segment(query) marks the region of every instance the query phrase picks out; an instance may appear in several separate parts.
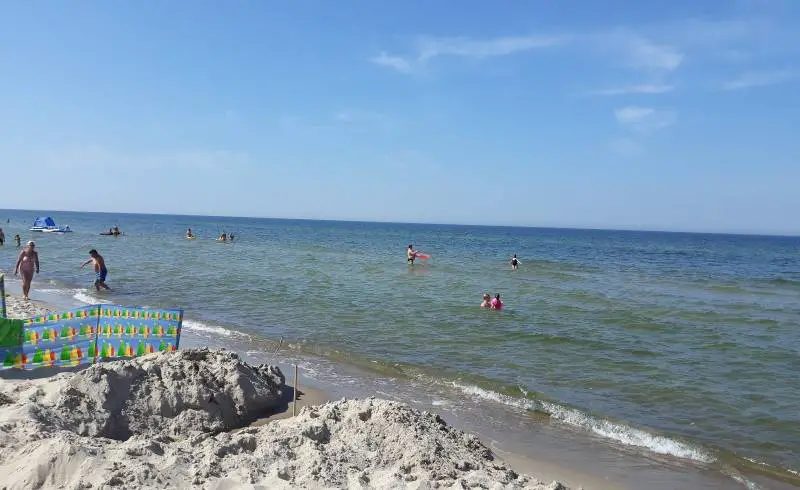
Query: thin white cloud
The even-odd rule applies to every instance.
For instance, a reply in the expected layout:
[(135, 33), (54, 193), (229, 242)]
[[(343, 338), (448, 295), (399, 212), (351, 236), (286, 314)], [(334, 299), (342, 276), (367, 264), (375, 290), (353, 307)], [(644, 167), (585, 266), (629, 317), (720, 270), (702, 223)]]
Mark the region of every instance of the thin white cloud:
[(448, 38), (424, 37), (418, 40), (419, 59), (425, 61), (442, 56), (456, 56), (474, 58), (484, 58), (498, 56), (505, 56), (526, 51), (553, 46), (559, 42), (559, 38), (551, 37), (521, 36), (509, 36), (483, 40), (474, 40), (462, 37)]
[(377, 56), (370, 59), (373, 63), (390, 68), (402, 73), (409, 73), (438, 58), (447, 56), (480, 59), (510, 55), (557, 45), (561, 40), (555, 37), (525, 36), (507, 36), (495, 38), (479, 40), (462, 37), (421, 37), (417, 39), (415, 52), (411, 55), (405, 56), (391, 55), (383, 51)]
[(666, 110), (660, 110), (650, 107), (628, 106), (615, 110), (614, 115), (619, 124), (634, 131), (641, 133), (647, 133), (668, 127), (676, 123), (677, 117), (674, 111)]
[(370, 62), (390, 68), (403, 73), (407, 73), (412, 71), (412, 65), (410, 61), (402, 57), (389, 55), (385, 52), (381, 52), (379, 55), (370, 59)]
[(660, 94), (669, 92), (675, 89), (675, 85), (659, 84), (642, 84), (638, 85), (634, 85), (612, 88), (597, 90), (592, 92), (592, 95), (605, 96), (615, 96), (633, 94)]
[(753, 88), (765, 87), (788, 82), (800, 79), (800, 72), (786, 71), (771, 71), (767, 72), (753, 72), (745, 73), (734, 79), (723, 84), (722, 88), (725, 90), (739, 90)]
[(673, 71), (680, 67), (684, 59), (684, 54), (674, 46), (654, 43), (648, 39), (641, 37), (635, 36), (628, 39), (625, 44), (627, 53), (628, 62), (633, 68), (649, 70), (653, 70), (669, 72)]

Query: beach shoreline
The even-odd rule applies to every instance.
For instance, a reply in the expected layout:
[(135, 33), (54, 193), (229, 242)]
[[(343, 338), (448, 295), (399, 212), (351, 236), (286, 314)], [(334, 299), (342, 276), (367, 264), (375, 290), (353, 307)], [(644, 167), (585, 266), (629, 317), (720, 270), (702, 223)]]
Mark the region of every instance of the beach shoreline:
[[(440, 406), (421, 404), (415, 399), (395, 395), (380, 382), (373, 390), (350, 390), (338, 383), (331, 383), (322, 373), (306, 370), (307, 360), (304, 356), (275, 356), (272, 352), (253, 350), (252, 338), (240, 344), (227, 344), (224, 348), (240, 353), (251, 362), (268, 362), (276, 364), (288, 375), (287, 385), (292, 385), (293, 364), (300, 364), (300, 397), (297, 409), (342, 397), (353, 398), (377, 396), (407, 403), (416, 408), (440, 413), (456, 428), (478, 435), (490, 448), (516, 471), (544, 481), (557, 480), (570, 487), (609, 489), (643, 488), (667, 489), (679, 484), (685, 487), (730, 488), (731, 478), (750, 488), (794, 488), (768, 479), (759, 479), (761, 486), (752, 486), (754, 480), (737, 480), (737, 475), (724, 475), (704, 465), (687, 465), (682, 461), (635, 452), (594, 439), (544, 419), (539, 420), (523, 413), (506, 420), (511, 426), (487, 426), (467, 413), (450, 410), (447, 404)], [(10, 310), (23, 312), (22, 316), (50, 310), (62, 310), (71, 306), (64, 298), (54, 297), (49, 293), (37, 294), (34, 289), (34, 297), (58, 300), (53, 303), (36, 299), (27, 304), (14, 295), (10, 295)], [(191, 329), (184, 328), (181, 345), (183, 349), (209, 346), (208, 338)], [(521, 444), (512, 442), (515, 424), (525, 431), (531, 431), (531, 424), (536, 427), (534, 440)], [(291, 417), (291, 407), (287, 404), (283, 410), (255, 423), (262, 424)], [(371, 377), (375, 376), (365, 373), (357, 373)]]
[[(245, 425), (233, 429), (232, 433), (252, 432), (279, 421), (286, 421), (295, 418), (294, 411), (298, 414), (313, 410), (325, 409), (326, 404), (332, 401), (330, 396), (321, 389), (309, 386), (302, 386), (302, 379), (298, 381), (301, 385), (298, 389), (296, 407), (292, 407), (292, 388), (295, 384), (295, 380), (287, 377), (281, 401), (268, 415), (262, 416)], [(17, 393), (33, 386), (36, 391), (46, 391), (52, 393), (54, 387), (42, 388), (57, 380), (66, 380), (75, 373), (85, 370), (56, 370), (44, 369), (25, 371), (12, 370), (0, 371), (0, 392)], [(8, 317), (14, 319), (23, 319), (59, 310), (59, 307), (39, 300), (26, 301), (15, 295), (10, 294), (6, 296)], [(514, 463), (508, 465), (518, 474), (552, 474), (551, 468), (544, 472), (536, 471), (537, 463), (522, 455), (513, 455), (507, 453), (503, 455)], [(538, 476), (518, 488), (545, 488), (549, 489), (568, 488), (554, 480), (549, 485), (539, 484)], [(602, 489), (619, 488), (600, 485), (583, 486), (580, 488), (597, 488)], [(579, 480), (575, 474), (569, 475), (564, 471), (557, 471), (573, 481)], [(497, 451), (493, 451), (497, 458), (497, 462), (505, 460)], [(32, 457), (29, 464), (36, 465), (41, 463)], [(18, 463), (21, 467), (26, 467), (27, 463), (22, 461)], [(0, 419), (0, 426), (9, 421)], [(4, 403), (8, 402), (8, 395), (4, 395)], [(18, 488), (12, 483), (9, 488)], [(516, 483), (509, 487), (517, 488)], [(22, 482), (28, 484), (29, 479)], [(45, 482), (44, 487), (49, 487)]]

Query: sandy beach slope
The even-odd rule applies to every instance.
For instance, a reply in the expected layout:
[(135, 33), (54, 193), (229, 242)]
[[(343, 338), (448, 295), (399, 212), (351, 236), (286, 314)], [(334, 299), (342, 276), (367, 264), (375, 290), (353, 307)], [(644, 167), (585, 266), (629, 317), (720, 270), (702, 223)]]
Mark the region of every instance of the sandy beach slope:
[[(296, 417), (277, 420), (273, 415), (286, 412), (292, 392), (279, 368), (267, 365), (251, 366), (231, 352), (222, 350), (190, 349), (104, 363), (75, 372), (3, 371), (0, 383), (0, 488), (288, 488), (510, 488), (555, 489), (566, 488), (557, 482), (546, 484), (519, 474), (502, 462), (476, 437), (453, 428), (435, 414), (413, 409), (404, 404), (380, 399), (342, 400), (302, 408)], [(42, 305), (21, 305), (12, 297), (9, 302), (12, 316), (28, 316)]]

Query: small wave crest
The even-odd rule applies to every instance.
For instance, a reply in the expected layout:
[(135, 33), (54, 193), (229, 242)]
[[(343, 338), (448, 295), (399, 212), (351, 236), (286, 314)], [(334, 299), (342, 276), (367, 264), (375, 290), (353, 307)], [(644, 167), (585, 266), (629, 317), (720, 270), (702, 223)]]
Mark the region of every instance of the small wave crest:
[(182, 325), (183, 328), (195, 331), (215, 334), (228, 337), (239, 333), (220, 326), (215, 326), (192, 320), (184, 319)]
[(88, 304), (110, 304), (111, 302), (107, 300), (100, 299), (90, 295), (82, 291), (79, 291), (73, 295), (73, 298), (83, 303)]
[(663, 454), (704, 463), (710, 463), (716, 461), (715, 457), (705, 450), (690, 444), (605, 419), (601, 419), (587, 414), (579, 410), (563, 406), (552, 402), (513, 397), (474, 386), (452, 383), (457, 388), (469, 395), (526, 410), (545, 412), (549, 414), (551, 418), (565, 424), (580, 428), (604, 438), (610, 439), (627, 446), (643, 448), (658, 454)]
[(800, 287), (800, 280), (796, 279), (791, 279), (783, 277), (778, 277), (771, 280), (770, 283), (775, 285), (795, 287)]

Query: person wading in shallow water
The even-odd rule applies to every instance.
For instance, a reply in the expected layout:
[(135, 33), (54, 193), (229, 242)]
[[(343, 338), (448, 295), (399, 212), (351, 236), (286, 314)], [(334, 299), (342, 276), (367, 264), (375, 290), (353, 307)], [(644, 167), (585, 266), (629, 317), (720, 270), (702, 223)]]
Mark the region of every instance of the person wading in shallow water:
[(413, 265), (416, 258), (417, 253), (418, 252), (413, 249), (413, 245), (409, 243), (407, 251), (407, 260), (409, 265)]
[(20, 252), (15, 268), (15, 276), (18, 274), (22, 276), (22, 283), (23, 299), (29, 300), (29, 294), (34, 273), (38, 274), (40, 269), (38, 253), (35, 250), (35, 242), (29, 241), (25, 249)]
[(90, 259), (83, 263), (80, 267), (82, 268), (88, 264), (93, 262), (96, 275), (96, 280), (94, 284), (98, 292), (102, 288), (108, 290), (112, 289), (104, 283), (108, 272), (103, 257), (94, 249), (89, 251)]

